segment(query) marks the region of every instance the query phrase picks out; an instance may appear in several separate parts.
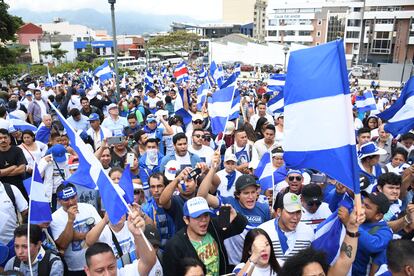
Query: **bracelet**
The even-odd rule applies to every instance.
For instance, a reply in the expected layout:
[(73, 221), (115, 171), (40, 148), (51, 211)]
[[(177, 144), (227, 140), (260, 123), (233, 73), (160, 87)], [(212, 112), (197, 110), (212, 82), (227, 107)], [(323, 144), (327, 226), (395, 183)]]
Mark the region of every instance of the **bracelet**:
[(249, 257), (248, 261), (255, 266), (256, 264), (256, 262), (253, 262)]
[(407, 225), (410, 224), (411, 224), (411, 220), (410, 222), (408, 219), (406, 214), (404, 217), (404, 220)]
[(360, 232), (359, 231), (355, 232), (351, 232), (347, 230), (346, 229), (346, 234), (350, 237), (355, 238), (360, 236)]

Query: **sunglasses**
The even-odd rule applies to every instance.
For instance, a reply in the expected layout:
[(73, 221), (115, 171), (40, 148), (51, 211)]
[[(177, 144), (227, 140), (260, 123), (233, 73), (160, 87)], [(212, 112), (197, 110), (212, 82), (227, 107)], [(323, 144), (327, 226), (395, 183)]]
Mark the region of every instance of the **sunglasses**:
[(203, 135), (193, 135), (193, 137), (199, 138), (203, 137)]
[(137, 195), (142, 193), (142, 191), (140, 190), (134, 190), (134, 194)]
[(293, 180), (300, 181), (302, 180), (302, 176), (289, 176), (288, 179), (290, 181), (295, 181)]
[(201, 124), (204, 122), (201, 120), (197, 120), (193, 121), (193, 124)]
[(318, 200), (316, 201), (308, 201), (306, 204), (310, 207), (315, 206), (313, 205), (319, 206), (323, 203), (322, 202)]
[(204, 135), (202, 138), (206, 141), (210, 141), (211, 140), (211, 136), (207, 135)]

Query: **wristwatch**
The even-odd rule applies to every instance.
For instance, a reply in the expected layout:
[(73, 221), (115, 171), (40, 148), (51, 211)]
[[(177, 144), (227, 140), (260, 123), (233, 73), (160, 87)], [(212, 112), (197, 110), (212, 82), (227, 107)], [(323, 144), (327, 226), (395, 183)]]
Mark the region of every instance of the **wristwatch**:
[(346, 229), (346, 234), (351, 237), (355, 238), (360, 236), (360, 232), (359, 231), (355, 232), (351, 232), (347, 230)]
[(94, 225), (95, 221), (96, 220), (92, 217), (90, 217), (85, 221), (87, 222), (85, 222), (88, 227), (89, 225), (89, 227)]

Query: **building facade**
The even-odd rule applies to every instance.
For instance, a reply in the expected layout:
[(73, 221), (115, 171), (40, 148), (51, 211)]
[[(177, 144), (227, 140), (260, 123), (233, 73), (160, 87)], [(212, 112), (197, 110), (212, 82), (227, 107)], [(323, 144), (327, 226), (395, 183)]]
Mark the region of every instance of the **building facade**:
[(310, 2), (289, 4), (276, 0), (269, 0), (266, 12), (266, 35), (265, 40), (271, 42), (285, 43), (289, 44), (293, 42), (311, 46), (317, 45), (340, 38), (344, 39), (347, 60), (349, 64), (366, 63), (378, 64), (383, 63), (402, 63), (406, 60), (412, 62), (414, 51), (414, 37), (412, 17), (414, 17), (414, 0), (408, 0), (327, 0), (323, 2)]
[(233, 23), (237, 22), (242, 23), (249, 23), (253, 22), (254, 16), (254, 12), (256, 0), (223, 0), (222, 12), (222, 19), (224, 23)]

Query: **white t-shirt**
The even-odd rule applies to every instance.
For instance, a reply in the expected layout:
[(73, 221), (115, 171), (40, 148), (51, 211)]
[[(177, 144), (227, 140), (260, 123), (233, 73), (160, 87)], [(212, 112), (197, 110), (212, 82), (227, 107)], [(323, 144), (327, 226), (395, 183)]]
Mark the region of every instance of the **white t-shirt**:
[(200, 150), (196, 150), (191, 146), (188, 147), (188, 151), (199, 156), (202, 162), (204, 162), (210, 167), (213, 154), (214, 154), (214, 150), (208, 146), (202, 145), (202, 147)]
[[(85, 265), (86, 265), (85, 258), (86, 245), (84, 240), (80, 241), (72, 241), (67, 248), (64, 253), (64, 258), (68, 266), (69, 271), (78, 271), (83, 270)], [(74, 223), (73, 222), (74, 231), (82, 233), (86, 233), (90, 231), (90, 227), (86, 225), (86, 220), (91, 217), (95, 220), (95, 225), (101, 221), (101, 218), (94, 207), (92, 205), (85, 203), (77, 203), (79, 212), (76, 216)], [(50, 225), (54, 239), (58, 239), (64, 230), (68, 221), (68, 215), (66, 211), (61, 207), (52, 214), (52, 221)]]
[(322, 202), (322, 203), (319, 207), (316, 212), (312, 214), (312, 213), (308, 212), (304, 207), (302, 207), (302, 211), (301, 222), (312, 227), (315, 230), (319, 224), (329, 217), (332, 213), (330, 209), (328, 204), (324, 202)]
[(234, 182), (231, 188), (228, 191), (227, 188), (228, 180), (226, 176), (228, 175), (228, 174), (225, 169), (218, 171), (216, 175), (219, 177), (220, 181), (220, 183), (217, 189), (221, 196), (226, 197), (230, 196), (234, 197), (235, 188), (235, 184), (237, 180), (237, 179), (243, 174), (236, 170), (236, 174)]
[[(127, 224), (126, 220), (123, 227), (120, 232), (116, 232), (112, 230), (122, 250), (123, 254), (125, 254), (136, 251), (135, 250), (134, 238), (133, 236), (129, 230)], [(117, 259), (119, 255), (115, 245), (112, 239), (112, 235), (108, 225), (106, 225), (103, 230), (99, 238), (99, 241), (108, 244), (112, 249), (116, 257)]]
[[(131, 264), (125, 265), (123, 268), (117, 269), (117, 276), (140, 276), (139, 272), (138, 271), (138, 265), (140, 260), (136, 260)], [(163, 274), (163, 270), (161, 265), (158, 259), (157, 259), (155, 264), (148, 274), (150, 276), (162, 276)]]
[(175, 152), (174, 146), (173, 143), (173, 136), (178, 133), (182, 133), (183, 131), (182, 127), (174, 125), (170, 126), (173, 130), (173, 134), (171, 135), (165, 135), (164, 134), (163, 139), (165, 143), (166, 151), (166, 155), (168, 155)]
[(180, 169), (182, 169), (186, 167), (191, 167), (191, 161), (189, 152), (187, 152), (187, 153), (184, 157), (178, 156), (180, 155), (175, 154), (176, 161), (180, 164)]
[(47, 115), (46, 108), (46, 107), (45, 103), (41, 100), (36, 100), (35, 98), (35, 100), (38, 104), (40, 106), (41, 112), (41, 117), (43, 118), (44, 115)]
[[(277, 275), (276, 272), (273, 271), (270, 265), (269, 264), (266, 268), (262, 268), (255, 266), (252, 273), (251, 272), (251, 276), (267, 276), (267, 275), (271, 276), (275, 276)], [(245, 265), (243, 262), (239, 264), (233, 269), (233, 273), (234, 273), (237, 275)]]
[[(0, 184), (0, 222), (1, 220), (0, 227), (0, 243), (7, 245), (13, 238), (13, 234), (15, 229), (18, 225), (17, 224), (17, 219), (13, 204), (11, 200), (8, 196), (3, 185), (4, 184)], [(28, 208), (28, 204), (26, 200), (23, 196), (18, 188), (13, 185), (11, 185), (12, 190), (16, 200), (17, 211), (22, 212)]]
[(28, 167), (33, 169), (35, 163), (39, 163), (40, 159), (45, 155), (48, 149), (47, 145), (39, 141), (34, 141), (35, 144), (36, 142), (37, 148), (35, 151), (31, 151), (23, 144), (19, 145), (19, 146), (22, 150), (25, 156), (27, 163), (28, 163), (27, 166)]

